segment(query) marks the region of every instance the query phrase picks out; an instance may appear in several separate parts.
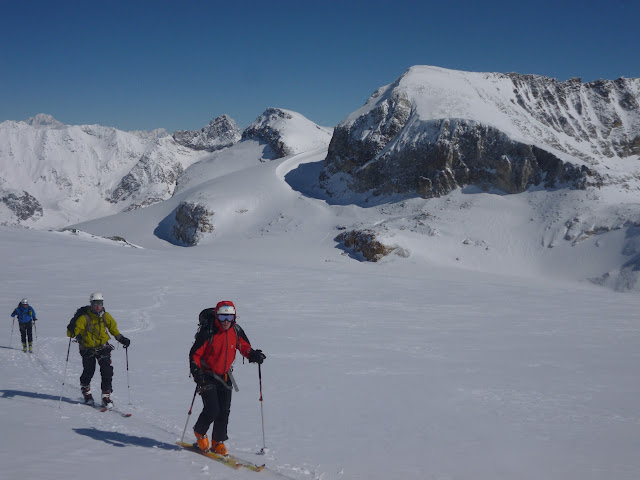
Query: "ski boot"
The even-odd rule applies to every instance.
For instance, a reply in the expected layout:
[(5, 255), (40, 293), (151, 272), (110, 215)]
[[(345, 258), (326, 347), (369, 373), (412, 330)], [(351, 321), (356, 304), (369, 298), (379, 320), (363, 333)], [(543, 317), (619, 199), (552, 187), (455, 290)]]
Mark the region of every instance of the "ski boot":
[(224, 443), (222, 442), (215, 442), (215, 439), (214, 441), (215, 445), (212, 450), (215, 453), (219, 455), (226, 456), (228, 455), (228, 451)]
[(93, 406), (94, 404), (94, 400), (90, 391), (90, 386), (82, 386), (81, 389), (82, 394), (84, 399), (84, 403)]
[(110, 392), (105, 392), (107, 393), (102, 393), (102, 406), (110, 410), (113, 409), (113, 403), (111, 399), (110, 398)]
[(208, 452), (210, 447), (209, 440), (206, 434), (204, 435), (199, 434), (199, 433), (194, 430), (194, 434), (195, 434), (197, 440), (196, 444), (198, 448), (204, 452)]
[(27, 350), (27, 344), (25, 343), (21, 344), (23, 345), (23, 352), (25, 352), (26, 354)]
[(32, 342), (31, 341), (28, 345), (28, 352), (31, 353), (33, 352)]

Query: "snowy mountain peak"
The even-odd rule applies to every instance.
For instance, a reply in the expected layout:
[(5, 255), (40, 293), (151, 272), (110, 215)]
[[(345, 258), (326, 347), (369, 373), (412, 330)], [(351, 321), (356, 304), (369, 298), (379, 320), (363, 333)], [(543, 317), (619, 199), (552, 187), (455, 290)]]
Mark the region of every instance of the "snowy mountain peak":
[(178, 131), (174, 132), (173, 137), (177, 143), (196, 150), (205, 150), (210, 152), (231, 146), (240, 140), (241, 136), (240, 130), (234, 120), (225, 114), (213, 119), (208, 125), (199, 130), (191, 131)]
[(336, 174), (348, 174), (350, 187), (360, 192), (371, 191), (377, 194), (415, 192), (425, 197), (440, 196), (467, 184), (497, 188), (510, 193), (521, 192), (544, 181), (546, 187), (568, 182), (576, 186), (601, 183), (603, 177), (611, 176), (615, 161), (640, 155), (640, 79), (600, 80), (584, 84), (577, 78), (564, 82), (536, 75), (465, 72), (427, 66), (413, 66), (391, 84), (377, 90), (365, 105), (348, 116), (336, 129), (329, 149), (323, 181), (328, 190), (335, 189), (329, 178)]
[(242, 135), (243, 140), (251, 139), (266, 143), (273, 151), (273, 157), (277, 158), (325, 147), (331, 139), (332, 129), (319, 126), (297, 112), (278, 108), (268, 108), (256, 120), (245, 129)]
[(41, 113), (27, 119), (26, 122), (29, 125), (36, 127), (51, 127), (56, 128), (65, 126), (65, 124), (55, 119), (52, 115)]
[(170, 136), (163, 135), (161, 130), (150, 132), (125, 132), (114, 128), (97, 125), (64, 125), (49, 115), (38, 114), (27, 122), (8, 121), (0, 123), (0, 224), (20, 224), (42, 228), (63, 226), (67, 224), (117, 213), (123, 210), (156, 203), (170, 196), (180, 173), (197, 158), (197, 153), (177, 145)]

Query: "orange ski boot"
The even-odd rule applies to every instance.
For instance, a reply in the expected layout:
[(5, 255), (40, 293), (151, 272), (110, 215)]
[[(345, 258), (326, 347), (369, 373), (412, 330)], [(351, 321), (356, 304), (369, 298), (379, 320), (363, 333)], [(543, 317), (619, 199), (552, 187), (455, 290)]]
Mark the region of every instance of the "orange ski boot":
[(195, 437), (196, 435), (197, 443), (198, 447), (204, 452), (208, 452), (210, 448), (210, 445), (209, 440), (206, 434), (204, 435), (199, 434), (199, 433), (194, 431)]
[(227, 456), (228, 455), (228, 451), (226, 447), (223, 442), (216, 442), (213, 451), (215, 453), (223, 456)]

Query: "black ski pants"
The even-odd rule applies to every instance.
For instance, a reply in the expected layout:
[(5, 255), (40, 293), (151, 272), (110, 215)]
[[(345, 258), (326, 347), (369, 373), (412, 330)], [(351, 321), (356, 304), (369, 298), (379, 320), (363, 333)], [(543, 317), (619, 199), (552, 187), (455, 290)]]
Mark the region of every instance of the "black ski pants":
[(31, 344), (33, 340), (32, 330), (33, 320), (28, 322), (19, 322), (19, 326), (21, 335), (21, 340), (23, 344), (26, 344), (28, 338), (28, 343)]
[(201, 395), (204, 407), (194, 427), (194, 431), (202, 435), (206, 434), (211, 424), (213, 423), (212, 440), (212, 447), (217, 442), (223, 442), (228, 439), (227, 430), (230, 412), (232, 392), (231, 388), (226, 388), (219, 380), (211, 379), (209, 383), (201, 389), (200, 395)]
[(101, 380), (101, 389), (102, 393), (111, 393), (112, 389), (113, 368), (111, 364), (111, 353), (112, 347), (108, 345), (99, 350), (89, 349), (79, 350), (82, 358), (83, 371), (80, 377), (81, 386), (89, 386), (94, 375), (96, 367), (96, 363), (100, 366)]

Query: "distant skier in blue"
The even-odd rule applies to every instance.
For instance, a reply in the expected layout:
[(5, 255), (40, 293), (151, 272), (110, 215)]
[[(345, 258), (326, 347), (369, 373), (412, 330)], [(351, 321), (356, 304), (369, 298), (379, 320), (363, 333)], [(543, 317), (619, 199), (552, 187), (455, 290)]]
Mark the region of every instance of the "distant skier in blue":
[(12, 312), (11, 317), (16, 317), (18, 318), (23, 348), (23, 352), (27, 352), (27, 346), (29, 352), (32, 352), (33, 340), (32, 332), (33, 322), (37, 321), (35, 310), (29, 305), (27, 299), (23, 298), (17, 308)]

